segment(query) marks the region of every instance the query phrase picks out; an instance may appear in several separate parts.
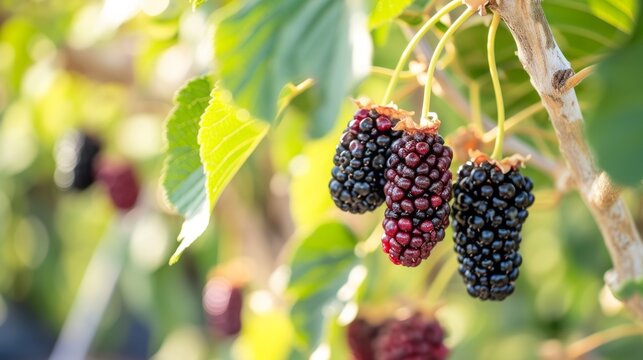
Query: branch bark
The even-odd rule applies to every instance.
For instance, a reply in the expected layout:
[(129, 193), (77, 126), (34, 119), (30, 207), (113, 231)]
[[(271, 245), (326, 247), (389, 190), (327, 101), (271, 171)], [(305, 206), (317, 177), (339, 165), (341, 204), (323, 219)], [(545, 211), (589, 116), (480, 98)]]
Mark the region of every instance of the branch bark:
[[(613, 290), (628, 281), (643, 278), (643, 245), (630, 213), (623, 199), (615, 193), (612, 185), (606, 185), (608, 178), (605, 173), (598, 170), (583, 136), (583, 118), (574, 89), (566, 90), (563, 85), (574, 73), (569, 63), (556, 43), (542, 8), (540, 0), (497, 0), (491, 7), (494, 11), (498, 11), (514, 38), (518, 50), (517, 54), (549, 114), (559, 140), (561, 152), (566, 161), (580, 193), (598, 225), (610, 254), (615, 269), (608, 276), (615, 280), (611, 285)], [(636, 295), (626, 301), (627, 307), (641, 319), (643, 319), (643, 299)]]

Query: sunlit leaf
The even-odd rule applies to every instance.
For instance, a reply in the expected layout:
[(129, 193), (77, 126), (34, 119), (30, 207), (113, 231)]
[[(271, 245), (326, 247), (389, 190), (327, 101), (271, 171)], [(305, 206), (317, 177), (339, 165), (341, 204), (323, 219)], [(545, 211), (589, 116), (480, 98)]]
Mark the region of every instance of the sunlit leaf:
[(315, 348), (321, 341), (329, 319), (337, 314), (348, 299), (338, 296), (338, 292), (347, 282), (351, 273), (359, 262), (354, 250), (357, 240), (354, 234), (344, 225), (336, 222), (329, 222), (319, 226), (309, 235), (299, 242), (290, 261), (291, 276), (287, 291), (296, 300), (291, 310), (291, 317), (299, 342), (309, 351)]
[(168, 200), (185, 219), (179, 238), (196, 238), (205, 230), (209, 222), (210, 210), (205, 186), (206, 180), (199, 154), (199, 146), (197, 139), (200, 118), (208, 105), (212, 88), (210, 77), (205, 76), (193, 79), (180, 89), (174, 99), (175, 107), (170, 114), (166, 123), (165, 135), (167, 143), (166, 158), (163, 174), (163, 187)]
[(635, 0), (588, 0), (593, 14), (598, 17), (624, 32), (628, 32), (631, 30), (634, 20), (636, 4)]
[(199, 7), (208, 0), (190, 0), (190, 2), (192, 5), (193, 10), (195, 10)]
[(272, 122), (277, 113), (279, 95), (285, 84), (298, 83), (310, 77), (316, 84), (307, 92), (308, 104), (312, 122), (310, 126), (312, 135), (321, 136), (333, 126), (341, 103), (359, 77), (367, 74), (370, 65), (371, 51), (371, 40), (366, 28), (366, 22), (358, 9), (352, 9), (351, 2), (328, 0), (311, 1), (285, 0), (267, 2), (254, 0), (231, 15), (225, 18), (218, 24), (215, 37), (215, 53), (217, 60), (217, 71), (224, 87), (232, 92), (237, 103), (256, 117)]
[[(206, 176), (205, 184), (207, 189), (208, 211), (213, 208), (223, 190), (268, 131), (270, 125), (251, 117), (247, 110), (237, 107), (233, 102), (231, 93), (219, 87), (215, 87), (212, 91), (209, 105), (201, 117), (200, 128), (198, 134), (198, 142), (200, 146), (200, 155)], [(194, 232), (182, 232), (178, 239), (182, 242), (169, 262), (176, 262), (184, 250), (193, 243), (205, 228), (200, 233)]]
[(372, 28), (378, 27), (395, 18), (399, 16), (405, 8), (409, 6), (414, 0), (378, 0), (372, 13), (370, 17), (369, 26)]

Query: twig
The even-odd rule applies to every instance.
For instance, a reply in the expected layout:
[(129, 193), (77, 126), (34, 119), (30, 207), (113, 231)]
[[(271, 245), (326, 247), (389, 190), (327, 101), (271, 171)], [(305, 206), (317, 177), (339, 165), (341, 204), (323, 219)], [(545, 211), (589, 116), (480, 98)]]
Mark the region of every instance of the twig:
[(564, 82), (562, 87), (558, 90), (562, 93), (564, 93), (574, 88), (588, 76), (593, 73), (594, 69), (595, 69), (595, 65), (591, 65), (581, 70), (577, 73), (573, 75)]
[[(518, 57), (529, 76), (532, 84), (540, 96), (548, 112), (557, 134), (562, 155), (566, 160), (580, 194), (599, 226), (613, 263), (615, 279), (612, 289), (617, 288), (626, 282), (638, 279), (643, 277), (643, 244), (625, 202), (619, 197), (614, 196), (611, 204), (601, 208), (592, 200), (596, 195), (591, 194), (593, 190), (601, 192), (613, 187), (596, 186), (595, 182), (610, 180), (597, 169), (583, 135), (583, 118), (574, 89), (561, 93), (556, 86), (565, 75), (570, 73), (571, 66), (556, 43), (539, 1), (527, 0), (496, 0), (492, 8), (499, 12), (514, 38), (517, 45)], [(643, 320), (643, 299), (635, 294), (626, 301), (628, 308)]]
[(617, 339), (629, 336), (638, 335), (643, 335), (643, 327), (639, 325), (624, 325), (612, 328), (590, 335), (567, 346), (565, 353), (567, 358), (572, 359), (576, 359), (601, 346)]

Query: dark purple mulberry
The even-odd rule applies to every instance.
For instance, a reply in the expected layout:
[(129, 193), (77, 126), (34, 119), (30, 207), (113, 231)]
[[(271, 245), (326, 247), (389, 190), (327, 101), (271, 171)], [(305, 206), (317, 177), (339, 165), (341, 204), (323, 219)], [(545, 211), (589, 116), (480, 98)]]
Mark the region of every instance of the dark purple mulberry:
[(422, 260), (427, 258), (435, 245), (445, 237), (445, 230), (449, 223), (452, 175), (449, 169), (453, 154), (452, 150), (444, 144), (443, 138), (437, 134), (435, 126), (420, 128), (399, 124), (406, 128), (404, 135), (393, 143), (391, 147), (392, 153), (387, 162), (385, 191), (387, 208), (383, 223), (384, 233), (381, 239), (383, 249), (393, 263), (411, 267), (419, 265)]
[(442, 360), (447, 358), (449, 351), (444, 342), (444, 331), (436, 320), (425, 320), (421, 315), (417, 314), (405, 320), (393, 320), (383, 325), (379, 332), (374, 344), (375, 356), (375, 360), (406, 360), (411, 359), (434, 360)]
[(485, 300), (502, 300), (514, 292), (514, 284), (518, 277), (522, 258), (519, 252), (522, 225), (528, 216), (527, 208), (533, 204), (534, 198), (532, 193), (533, 183), (529, 178), (520, 174), (517, 165), (504, 167), (508, 170), (505, 174), (500, 167), (485, 157), (481, 160), (469, 161), (460, 167), (457, 180), (454, 185), (453, 224), (455, 248), (459, 265), (459, 271), (470, 295)]
[(86, 133), (79, 131), (72, 131), (61, 138), (56, 147), (55, 154), (56, 165), (55, 180), (56, 184), (61, 188), (65, 190), (83, 190), (92, 185), (95, 180), (94, 168), (96, 159), (101, 149), (101, 143), (95, 138)]
[(383, 188), (385, 183), (384, 174), (387, 159), (390, 154), (390, 145), (402, 134), (398, 131), (393, 131), (392, 127), (399, 121), (399, 116), (405, 114), (391, 107), (373, 106), (362, 106), (355, 114), (344, 131), (336, 148), (336, 153), (333, 159), (334, 166), (331, 173), (332, 177), (329, 184), (330, 193), (334, 202), (339, 209), (353, 213), (362, 213), (376, 209), (384, 200)]
[(373, 342), (378, 332), (379, 328), (378, 326), (371, 324), (364, 319), (358, 318), (347, 326), (347, 340), (354, 360), (374, 360), (374, 355)]
[(130, 210), (135, 206), (139, 195), (139, 185), (133, 168), (127, 164), (120, 164), (103, 162), (98, 165), (98, 170), (96, 176), (98, 181), (104, 185), (108, 192), (113, 204), (117, 209), (124, 210)]
[(202, 300), (207, 323), (211, 326), (214, 332), (221, 337), (229, 337), (237, 335), (241, 330), (242, 324), (241, 317), (243, 301), (242, 293), (242, 289), (223, 278), (216, 277), (210, 279), (204, 287)]

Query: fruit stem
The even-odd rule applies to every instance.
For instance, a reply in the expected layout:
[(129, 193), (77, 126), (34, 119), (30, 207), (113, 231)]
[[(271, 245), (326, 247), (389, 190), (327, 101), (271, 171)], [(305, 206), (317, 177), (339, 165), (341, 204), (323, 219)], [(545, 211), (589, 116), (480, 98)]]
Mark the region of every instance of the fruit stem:
[[(518, 125), (525, 120), (529, 119), (532, 116), (544, 109), (544, 105), (540, 101), (523, 109), (519, 112), (509, 118), (505, 120), (504, 127), (505, 132)], [(485, 143), (489, 143), (496, 138), (497, 128), (493, 128), (487, 132), (482, 136), (482, 141)]]
[(479, 134), (484, 134), (484, 128), (481, 113), (480, 90), (480, 84), (476, 81), (471, 81), (469, 85), (469, 93), (471, 108), (471, 114), (470, 114), (472, 122), (475, 128)]
[(396, 85), (403, 67), (407, 62), (414, 49), (426, 34), (440, 19), (451, 11), (462, 5), (461, 0), (453, 0), (442, 8), (426, 22), (422, 26), (411, 39), (402, 53), (395, 68), (386, 90), (381, 104), (385, 105), (390, 101), (392, 92)]
[(447, 30), (436, 46), (427, 70), (427, 77), (424, 92), (424, 96), (421, 115), (422, 118), (428, 118), (429, 116), (431, 94), (431, 90), (435, 71), (439, 57), (447, 42), (457, 30), (470, 16), (474, 14), (476, 10), (472, 8), (469, 8), (458, 17), (458, 18)]
[(489, 68), (496, 100), (497, 112), (497, 133), (496, 140), (493, 152), (491, 156), (493, 159), (500, 160), (502, 157), (502, 150), (505, 130), (504, 125), (505, 115), (504, 104), (498, 73), (495, 57), (495, 39), (500, 20), (500, 15), (498, 12), (494, 12), (491, 24), (489, 29), (487, 43), (487, 52)]

